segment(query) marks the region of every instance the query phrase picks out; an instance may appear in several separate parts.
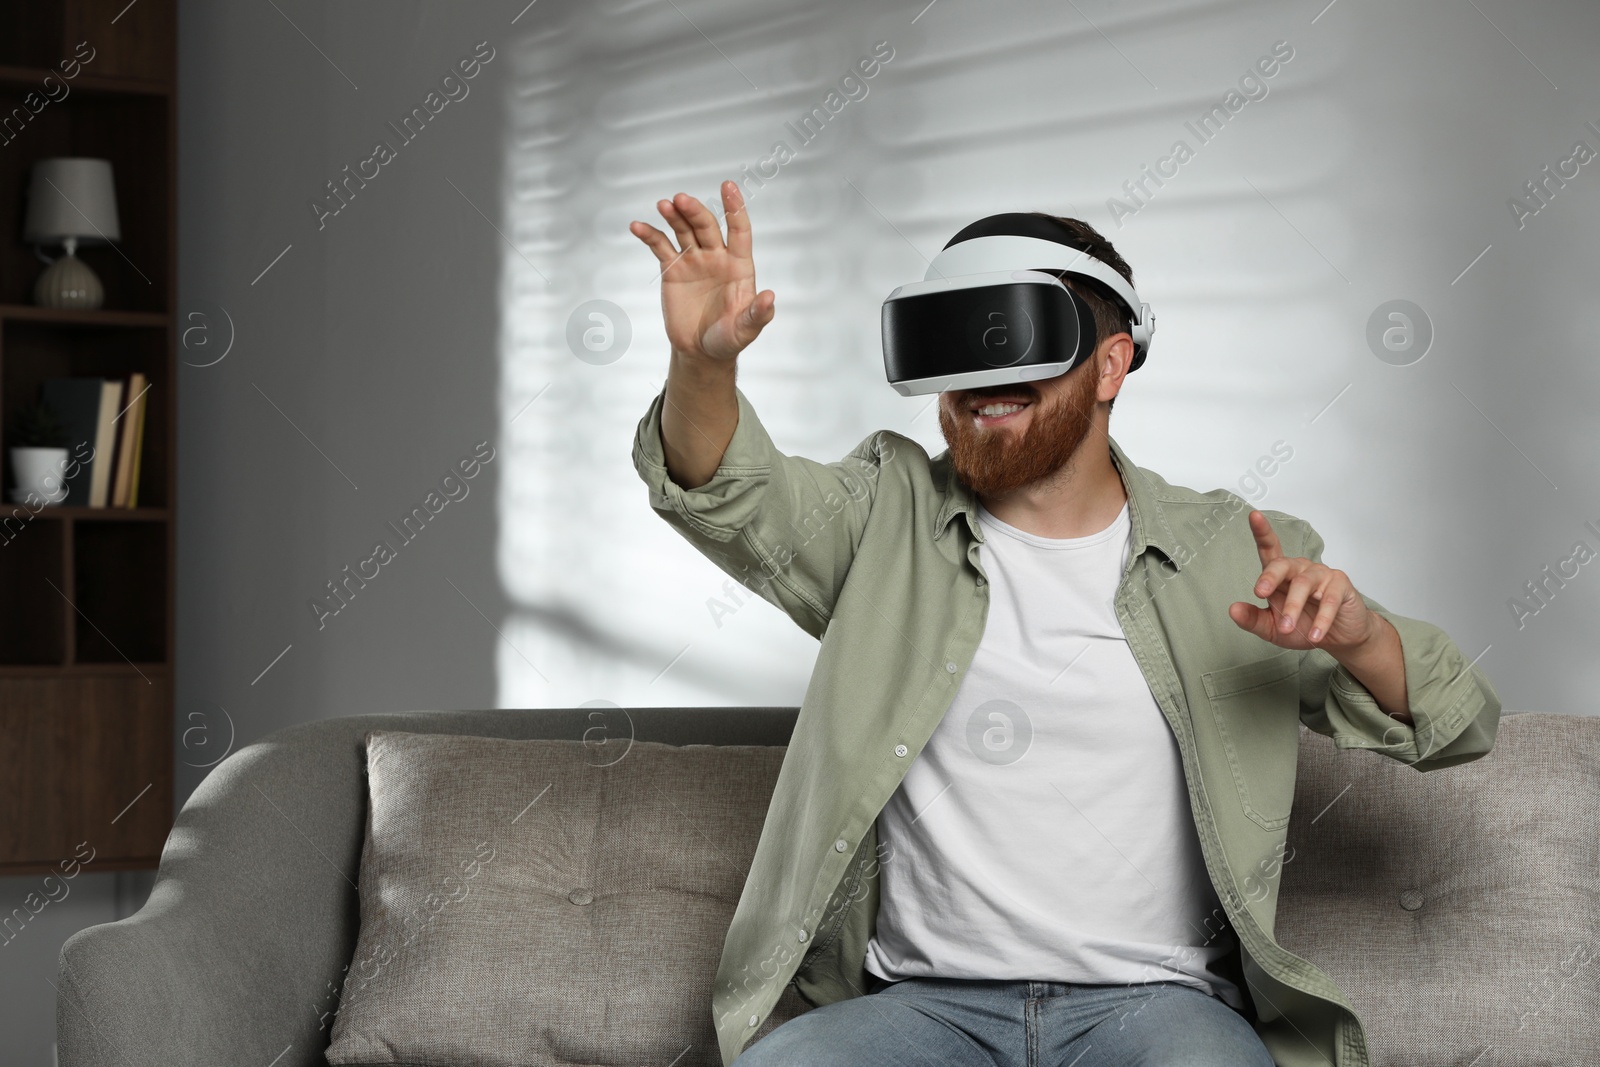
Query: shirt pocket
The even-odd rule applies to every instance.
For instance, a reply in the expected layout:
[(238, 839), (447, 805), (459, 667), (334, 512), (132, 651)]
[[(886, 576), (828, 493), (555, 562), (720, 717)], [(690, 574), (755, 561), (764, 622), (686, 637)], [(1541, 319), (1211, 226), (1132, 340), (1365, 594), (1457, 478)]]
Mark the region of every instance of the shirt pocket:
[(1278, 830), (1287, 825), (1293, 802), (1299, 743), (1299, 652), (1285, 649), (1274, 656), (1204, 673), (1202, 678), (1210, 709), (1231, 769), (1239, 801), (1245, 815), (1265, 830)]

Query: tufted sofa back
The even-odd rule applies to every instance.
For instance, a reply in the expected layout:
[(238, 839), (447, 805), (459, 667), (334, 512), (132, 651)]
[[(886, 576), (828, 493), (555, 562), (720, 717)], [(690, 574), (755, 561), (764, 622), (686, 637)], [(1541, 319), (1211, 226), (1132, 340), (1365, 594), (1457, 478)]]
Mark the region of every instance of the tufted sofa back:
[(1479, 760), (1424, 773), (1367, 751), (1337, 749), (1331, 739), (1302, 727), (1299, 772), (1277, 913), (1276, 938), (1285, 948), (1316, 963), (1343, 989), (1365, 1025), (1373, 1067), (1525, 1067), (1600, 1063), (1600, 719), (1542, 713), (1503, 714), (1494, 748)]

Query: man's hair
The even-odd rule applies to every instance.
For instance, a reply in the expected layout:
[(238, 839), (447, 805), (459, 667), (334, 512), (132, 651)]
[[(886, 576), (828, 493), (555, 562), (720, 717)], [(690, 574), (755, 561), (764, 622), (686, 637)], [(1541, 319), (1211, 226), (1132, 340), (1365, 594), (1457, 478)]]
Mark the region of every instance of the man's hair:
[[(1091, 308), (1095, 324), (1095, 343), (1097, 347), (1105, 339), (1117, 333), (1131, 331), (1131, 319), (1129, 313), (1107, 286), (1097, 280), (1069, 275), (1057, 270), (1046, 271), (1055, 274)], [(1027, 214), (1053, 221), (1064, 228), (1074, 239), (1074, 246), (1111, 267), (1133, 285), (1133, 271), (1109, 241), (1087, 222), (1074, 218), (1051, 215), (1044, 212), (1034, 211)], [(1114, 407), (1115, 397), (1108, 404), (1108, 409)]]

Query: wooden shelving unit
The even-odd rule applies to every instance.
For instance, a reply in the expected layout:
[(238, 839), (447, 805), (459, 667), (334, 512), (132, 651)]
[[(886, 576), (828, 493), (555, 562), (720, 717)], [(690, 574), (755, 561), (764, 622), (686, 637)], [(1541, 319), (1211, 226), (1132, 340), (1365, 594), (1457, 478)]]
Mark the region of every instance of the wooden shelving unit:
[[(14, 477), (5, 456), (0, 511), (0, 875), (49, 874), (84, 841), (96, 850), (88, 871), (155, 867), (172, 820), (176, 409), (176, 0), (40, 0), (0, 4), (0, 432), (49, 377), (117, 377), (140, 371), (150, 380), (138, 508), (48, 507), (34, 514), (8, 500)], [(32, 286), (43, 266), (21, 238), (25, 189), (35, 159), (85, 155), (113, 161), (122, 240), (79, 248), (106, 288), (105, 306), (92, 312), (31, 307)], [(81, 64), (70, 78), (62, 64)]]

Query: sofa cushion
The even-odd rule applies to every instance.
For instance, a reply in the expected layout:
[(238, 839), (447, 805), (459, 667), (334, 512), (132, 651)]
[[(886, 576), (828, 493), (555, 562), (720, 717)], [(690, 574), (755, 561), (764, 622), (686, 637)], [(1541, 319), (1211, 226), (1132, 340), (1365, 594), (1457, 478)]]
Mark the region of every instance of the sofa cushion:
[[(366, 734), (369, 809), (359, 877), (360, 930), (326, 1056), (330, 1064), (447, 1064), (720, 1065), (710, 994), (725, 934), (742, 891), (785, 750), (774, 746), (673, 745), (638, 741), (513, 740), (379, 730)], [(808, 1007), (790, 987), (763, 1028), (764, 1033)]]
[(1600, 882), (1595, 829), (1600, 823), (1600, 733), (1584, 718), (1541, 713), (1503, 714), (1493, 749), (1478, 760), (1423, 773), (1368, 751), (1337, 749), (1331, 739), (1302, 728), (1299, 774), (1278, 904), (1276, 936), (1281, 945), (1323, 968), (1347, 995), (1365, 1024), (1373, 1067), (1525, 1067), (1596, 1062), (1600, 1033)]

